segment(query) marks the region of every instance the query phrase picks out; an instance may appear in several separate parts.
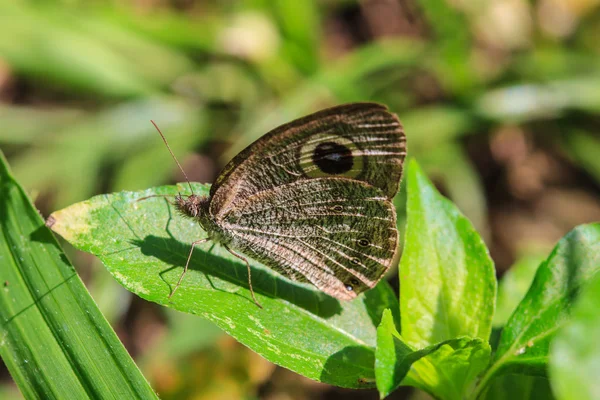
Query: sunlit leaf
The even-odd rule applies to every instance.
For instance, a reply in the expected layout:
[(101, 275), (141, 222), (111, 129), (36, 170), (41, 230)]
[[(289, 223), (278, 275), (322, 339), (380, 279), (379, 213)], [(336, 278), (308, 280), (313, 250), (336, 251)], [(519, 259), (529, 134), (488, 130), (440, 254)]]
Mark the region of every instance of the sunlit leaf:
[(377, 387), (382, 398), (388, 395), (400, 385), (408, 385), (418, 387), (443, 399), (460, 399), (466, 395), (472, 381), (488, 363), (490, 351), (489, 345), (478, 339), (461, 338), (451, 339), (416, 351), (406, 344), (396, 330), (391, 313), (388, 309), (382, 317), (382, 321), (378, 328), (378, 340), (376, 354), (376, 371)]
[(447, 340), (435, 345), (428, 346), (424, 350), (430, 349), (434, 350), (417, 361), (412, 365), (411, 369), (401, 385), (415, 386), (431, 394), (436, 398), (447, 400), (449, 399), (460, 400), (468, 397), (478, 375), (488, 366), (491, 349), (488, 343), (478, 338), (461, 337)]
[[(341, 302), (318, 291), (314, 287), (294, 283), (252, 261), (252, 284), (258, 300), (265, 309), (260, 309), (252, 302), (245, 265), (219, 245), (208, 243), (196, 247), (188, 272), (176, 294), (169, 301), (168, 296), (179, 278), (189, 252), (191, 242), (207, 236), (198, 223), (178, 215), (166, 198), (153, 198), (137, 202), (142, 197), (156, 194), (172, 196), (189, 191), (187, 185), (162, 187), (141, 192), (124, 192), (95, 197), (52, 214), (52, 229), (80, 249), (97, 255), (117, 280), (129, 290), (146, 299), (178, 310), (203, 316), (270, 361), (314, 379), (344, 387), (373, 386), (376, 336), (376, 329), (384, 309), (398, 310), (398, 303), (388, 284), (384, 282), (350, 302)], [(209, 186), (194, 184), (194, 192), (199, 195), (208, 194)]]
[(486, 374), (484, 382), (494, 376), (504, 373), (517, 373), (543, 375), (547, 366), (549, 345), (556, 332), (565, 322), (575, 299), (581, 287), (600, 271), (600, 224), (589, 224), (578, 227), (561, 239), (548, 258), (538, 269), (531, 287), (511, 317), (503, 330), (492, 367)]
[(13, 378), (26, 398), (136, 398), (156, 399), (154, 393), (101, 313), (40, 216), (9, 171), (2, 154), (0, 154), (0, 262), (0, 354)]
[(407, 211), (408, 215), (404, 249), (400, 267), (402, 337), (415, 349), (462, 336), (480, 338), (487, 343), (491, 330), (491, 322), (495, 307), (496, 283), (494, 267), (484, 243), (470, 223), (456, 208), (453, 204), (438, 193), (413, 159), (407, 170), (407, 188), (408, 192)]

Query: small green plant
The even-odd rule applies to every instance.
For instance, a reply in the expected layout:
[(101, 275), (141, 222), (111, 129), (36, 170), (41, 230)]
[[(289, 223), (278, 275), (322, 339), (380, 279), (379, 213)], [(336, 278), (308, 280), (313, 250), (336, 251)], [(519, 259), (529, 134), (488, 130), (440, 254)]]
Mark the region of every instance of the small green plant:
[[(190, 243), (204, 234), (196, 223), (173, 214), (173, 207), (163, 196), (137, 201), (149, 195), (175, 195), (187, 186), (165, 186), (138, 192), (126, 192), (97, 196), (54, 213), (47, 223), (78, 249), (97, 255), (115, 278), (130, 291), (150, 301), (207, 318), (268, 360), (318, 381), (349, 388), (377, 387), (383, 398), (401, 385), (415, 386), (440, 399), (551, 398), (548, 369), (554, 394), (562, 399), (574, 398), (572, 388), (575, 384), (583, 398), (597, 398), (599, 349), (592, 333), (600, 330), (598, 277), (600, 266), (600, 223), (580, 226), (564, 237), (538, 269), (531, 286), (500, 331), (491, 329), (496, 305), (496, 279), (493, 263), (479, 234), (453, 204), (438, 193), (414, 160), (408, 165), (405, 183), (407, 192), (405, 241), (400, 267), (400, 301), (385, 281), (351, 302), (340, 302), (308, 286), (292, 283), (253, 262), (253, 288), (264, 310), (255, 306), (250, 296), (244, 264), (216, 245), (201, 246), (195, 252), (187, 275), (175, 296), (167, 298), (186, 260)], [(17, 291), (28, 288), (33, 297), (29, 303), (46, 318), (29, 319), (27, 313), (17, 315), (3, 306), (2, 354), (21, 390), (30, 397), (46, 396), (48, 382), (63, 369), (68, 369), (90, 396), (110, 397), (112, 385), (90, 385), (96, 379), (88, 371), (97, 371), (104, 361), (101, 349), (113, 337), (107, 332), (99, 338), (64, 335), (70, 330), (89, 323), (82, 314), (64, 309), (71, 292), (50, 288), (46, 278), (32, 274), (25, 282), (17, 278), (23, 269), (30, 270), (32, 259), (25, 255), (48, 252), (42, 248), (24, 252), (11, 242), (12, 234), (4, 236), (2, 259), (26, 260), (2, 265), (3, 273), (13, 274), (0, 296), (6, 306)], [(38, 246), (41, 239), (52, 241), (31, 205), (21, 194), (18, 200), (6, 193), (23, 193), (5, 169), (2, 178), (3, 213), (17, 217), (21, 213), (29, 213), (37, 225), (35, 234), (24, 238)], [(29, 360), (34, 359), (46, 340), (60, 344), (55, 349), (65, 362), (47, 374), (34, 374)], [(12, 327), (15, 321), (31, 323), (30, 330), (49, 331), (41, 342), (21, 341)], [(131, 360), (123, 360), (110, 369), (132, 380), (139, 379), (139, 372)], [(153, 398), (142, 378), (128, 395), (139, 398)], [(93, 358), (72, 348), (83, 341), (100, 352)], [(2, 218), (3, 232), (14, 232), (16, 224)], [(51, 392), (56, 398), (67, 398), (71, 393), (58, 387)], [(195, 194), (207, 193), (210, 187), (194, 183)], [(72, 273), (64, 279), (72, 285), (82, 285)], [(38, 295), (30, 280), (48, 289)], [(109, 344), (106, 348), (116, 352), (106, 363), (121, 353)], [(51, 264), (64, 257), (43, 261)]]

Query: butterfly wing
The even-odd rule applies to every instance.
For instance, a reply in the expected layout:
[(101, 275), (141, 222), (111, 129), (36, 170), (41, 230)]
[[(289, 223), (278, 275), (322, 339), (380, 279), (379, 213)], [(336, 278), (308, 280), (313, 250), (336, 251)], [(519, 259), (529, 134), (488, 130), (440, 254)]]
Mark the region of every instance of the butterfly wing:
[(228, 244), (294, 280), (310, 282), (323, 291), (339, 299), (347, 300), (374, 286), (389, 267), (396, 251), (398, 238), (394, 208), (390, 201), (397, 191), (406, 152), (404, 134), (398, 118), (381, 105), (370, 103), (354, 103), (324, 110), (281, 126), (266, 134), (243, 151), (228, 164), (212, 187), (209, 211), (211, 218), (220, 229)]
[(231, 245), (293, 280), (309, 282), (327, 294), (342, 300), (350, 300), (377, 283), (391, 264), (397, 247), (396, 217), (394, 207), (381, 190), (363, 182), (333, 177), (322, 177), (278, 186), (261, 192), (244, 199), (221, 220), (219, 225), (231, 240)]
[(251, 195), (283, 185), (303, 180), (325, 177), (337, 177), (361, 181), (379, 189), (389, 200), (396, 194), (402, 171), (402, 165), (406, 152), (404, 132), (396, 116), (388, 111), (385, 106), (373, 103), (353, 103), (323, 110), (281, 126), (263, 136), (235, 157), (224, 169), (211, 189), (210, 214), (218, 219)]

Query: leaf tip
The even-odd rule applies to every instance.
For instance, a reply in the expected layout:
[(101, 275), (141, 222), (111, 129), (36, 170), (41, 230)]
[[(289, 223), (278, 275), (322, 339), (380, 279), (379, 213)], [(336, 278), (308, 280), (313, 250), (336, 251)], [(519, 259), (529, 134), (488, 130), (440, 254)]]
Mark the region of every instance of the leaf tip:
[(395, 329), (395, 325), (393, 316), (391, 311), (388, 307), (383, 311), (382, 316), (378, 327), (378, 331), (381, 330), (386, 331), (390, 329), (391, 328)]
[(69, 242), (74, 242), (77, 237), (90, 231), (93, 227), (90, 218), (90, 213), (94, 210), (94, 206), (88, 201), (77, 203), (53, 213), (46, 219), (45, 225), (56, 233), (60, 235)]
[(420, 171), (420, 167), (415, 157), (410, 157), (407, 164), (407, 169), (410, 171)]

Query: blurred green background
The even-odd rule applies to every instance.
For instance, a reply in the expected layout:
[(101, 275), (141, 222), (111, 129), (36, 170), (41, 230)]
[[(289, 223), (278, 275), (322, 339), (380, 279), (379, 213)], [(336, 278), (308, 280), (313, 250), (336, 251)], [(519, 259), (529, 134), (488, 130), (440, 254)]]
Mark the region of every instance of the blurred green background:
[[(43, 215), (98, 193), (138, 189), (183, 180), (149, 120), (156, 120), (193, 181), (212, 182), (225, 163), (240, 150), (275, 126), (324, 107), (352, 101), (383, 102), (399, 115), (407, 133), (410, 156), (417, 157), (438, 186), (473, 222), (486, 240), (501, 276), (514, 263), (527, 263), (546, 253), (561, 236), (576, 225), (600, 219), (600, 0), (313, 0), (196, 1), (192, 0), (51, 1), (0, 0), (0, 145), (20, 182), (27, 188)], [(162, 399), (377, 399), (376, 391), (348, 391), (313, 382), (263, 360), (204, 320), (164, 309), (127, 294), (92, 257), (66, 248), (89, 290)], [(0, 365), (0, 399), (21, 397), (4, 367)], [(402, 389), (391, 397), (420, 396)], [(402, 192), (397, 201), (402, 224)], [(397, 288), (394, 271), (389, 280)]]

